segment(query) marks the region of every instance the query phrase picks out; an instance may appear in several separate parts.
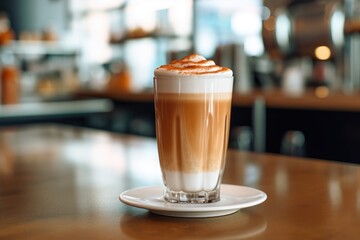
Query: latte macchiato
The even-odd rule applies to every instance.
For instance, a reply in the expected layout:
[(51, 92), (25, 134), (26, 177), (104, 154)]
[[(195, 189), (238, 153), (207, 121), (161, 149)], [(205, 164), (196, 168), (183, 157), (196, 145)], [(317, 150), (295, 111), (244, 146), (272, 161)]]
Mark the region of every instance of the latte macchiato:
[(194, 54), (180, 60), (174, 61), (170, 64), (156, 68), (154, 81), (155, 95), (156, 128), (159, 156), (165, 188), (165, 199), (171, 202), (187, 202), (202, 203), (219, 201), (220, 184), (225, 163), (225, 158), (227, 147), (229, 130), (233, 79), (231, 70), (227, 68), (216, 66), (214, 62), (206, 59), (199, 55)]

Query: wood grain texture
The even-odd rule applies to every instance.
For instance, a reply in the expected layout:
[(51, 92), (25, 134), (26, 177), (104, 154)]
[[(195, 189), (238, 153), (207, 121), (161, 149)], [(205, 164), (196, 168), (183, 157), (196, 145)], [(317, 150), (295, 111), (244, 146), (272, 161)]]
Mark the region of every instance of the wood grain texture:
[(276, 155), (241, 152), (232, 150), (228, 151), (226, 168), (223, 183), (243, 185), (259, 189), (267, 193), (268, 199), (263, 203), (228, 216), (203, 219), (183, 219), (158, 216), (141, 209), (126, 206), (118, 200), (119, 193), (130, 188), (157, 185), (162, 183), (158, 161), (156, 143), (154, 139), (115, 134), (106, 132), (58, 125), (34, 125), (21, 127), (0, 129), (0, 239), (161, 239), (165, 238), (180, 239), (289, 239), (357, 239), (360, 233), (360, 169), (358, 165), (337, 163), (323, 160), (305, 159)]

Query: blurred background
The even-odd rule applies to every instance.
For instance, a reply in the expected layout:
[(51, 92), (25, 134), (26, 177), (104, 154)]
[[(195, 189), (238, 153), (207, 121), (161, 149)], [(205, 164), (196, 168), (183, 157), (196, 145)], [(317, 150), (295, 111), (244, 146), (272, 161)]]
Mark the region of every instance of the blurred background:
[(350, 162), (360, 162), (360, 152), (357, 145), (360, 141), (360, 34), (360, 0), (179, 0), (27, 0), (0, 0), (0, 54), (1, 84), (0, 127), (5, 127), (33, 123), (40, 124), (52, 122), (106, 130), (155, 138), (154, 111), (152, 89), (153, 72), (155, 67), (195, 52), (233, 69), (235, 80), (231, 126), (230, 147), (248, 151), (277, 153)]

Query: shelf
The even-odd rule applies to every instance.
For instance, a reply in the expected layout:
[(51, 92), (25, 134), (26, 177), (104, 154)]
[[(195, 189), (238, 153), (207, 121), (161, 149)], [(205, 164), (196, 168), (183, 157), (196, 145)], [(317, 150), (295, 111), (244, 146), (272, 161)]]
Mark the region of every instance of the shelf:
[(129, 36), (121, 37), (117, 38), (113, 36), (110, 40), (109, 44), (122, 44), (128, 41), (135, 40), (139, 40), (147, 38), (158, 39), (162, 38), (167, 39), (189, 39), (192, 37), (190, 36), (184, 36), (171, 34), (159, 33), (148, 33), (150, 34), (146, 34), (137, 36)]
[(132, 102), (153, 102), (153, 93), (149, 91), (150, 92), (130, 92), (114, 93), (98, 91), (91, 91), (85, 90), (83, 91), (79, 91), (75, 93), (76, 98), (77, 97), (84, 98), (105, 98), (117, 101)]
[(8, 50), (15, 54), (24, 55), (42, 55), (46, 54), (59, 55), (73, 55), (78, 54), (78, 49), (60, 42), (33, 41), (14, 41), (6, 45), (1, 47), (1, 50)]
[(46, 102), (34, 103), (24, 103), (9, 105), (0, 105), (0, 119), (28, 118), (51, 116), (76, 115), (84, 115), (94, 113), (99, 113), (110, 112), (113, 108), (112, 103), (108, 100), (79, 100), (77, 101), (51, 102), (45, 103)]

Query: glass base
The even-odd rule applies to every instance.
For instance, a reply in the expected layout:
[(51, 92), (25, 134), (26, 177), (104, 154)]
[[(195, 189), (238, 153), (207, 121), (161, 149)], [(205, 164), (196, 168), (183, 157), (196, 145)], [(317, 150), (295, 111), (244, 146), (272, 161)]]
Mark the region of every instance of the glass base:
[(220, 189), (218, 189), (210, 191), (190, 192), (176, 191), (172, 191), (166, 188), (165, 189), (164, 197), (166, 201), (173, 203), (211, 203), (216, 202), (220, 200)]

